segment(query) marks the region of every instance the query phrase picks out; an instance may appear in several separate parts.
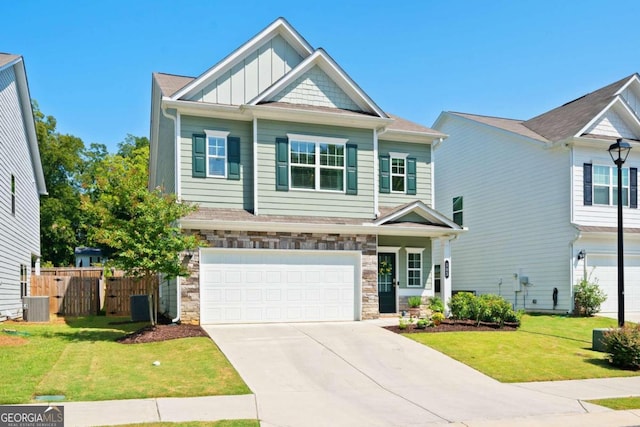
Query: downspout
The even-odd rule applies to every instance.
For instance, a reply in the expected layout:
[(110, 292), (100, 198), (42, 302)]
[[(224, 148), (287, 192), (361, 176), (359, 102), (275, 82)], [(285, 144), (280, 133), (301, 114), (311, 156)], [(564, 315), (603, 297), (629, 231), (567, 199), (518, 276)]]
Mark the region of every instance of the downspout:
[[(172, 120), (174, 125), (174, 159), (175, 163), (174, 167), (175, 173), (175, 193), (178, 201), (181, 197), (180, 185), (181, 183), (180, 176), (180, 162), (179, 137), (178, 139), (179, 132), (178, 128), (180, 123), (179, 114), (176, 110), (176, 116), (171, 116), (166, 110), (166, 106), (161, 109), (163, 115), (168, 119)], [(180, 277), (176, 276), (176, 317), (170, 320), (172, 323), (176, 323), (180, 320), (181, 314), (181, 302), (180, 281)]]
[(254, 195), (253, 207), (254, 215), (259, 215), (258, 208), (258, 128), (258, 124), (257, 119), (254, 115), (253, 122), (253, 197)]
[(178, 135), (179, 113), (176, 112), (176, 116), (172, 116), (166, 111), (166, 107), (162, 107), (161, 111), (164, 117), (171, 120), (174, 126), (174, 164), (175, 178), (174, 176), (175, 193), (178, 200), (180, 200), (181, 196), (180, 186), (180, 163), (179, 154), (180, 156)]

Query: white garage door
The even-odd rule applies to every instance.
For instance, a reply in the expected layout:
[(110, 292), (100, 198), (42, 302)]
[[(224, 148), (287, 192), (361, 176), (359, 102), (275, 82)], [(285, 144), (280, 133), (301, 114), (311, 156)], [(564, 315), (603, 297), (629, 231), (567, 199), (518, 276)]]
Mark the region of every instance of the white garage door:
[[(591, 276), (592, 279), (597, 278), (601, 288), (607, 295), (607, 299), (601, 306), (601, 312), (618, 312), (617, 299), (618, 292), (617, 281), (617, 255), (594, 255), (588, 256), (588, 262), (590, 267), (595, 267)], [(625, 256), (625, 263), (624, 291), (625, 297), (625, 311), (640, 311), (640, 257), (636, 256)]]
[(360, 272), (360, 252), (342, 251), (307, 251), (220, 249), (202, 249), (200, 260), (201, 323), (243, 323), (352, 320), (359, 318)]

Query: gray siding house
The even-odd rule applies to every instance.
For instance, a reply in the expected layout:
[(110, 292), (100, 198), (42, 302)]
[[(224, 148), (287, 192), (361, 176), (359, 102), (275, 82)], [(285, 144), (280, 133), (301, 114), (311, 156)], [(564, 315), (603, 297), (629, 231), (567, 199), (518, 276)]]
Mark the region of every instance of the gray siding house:
[(46, 194), (46, 190), (39, 152), (24, 62), (21, 56), (0, 53), (0, 319), (21, 317), (22, 313), (22, 297), (29, 295), (29, 285), (32, 264), (39, 265), (40, 249), (40, 222), (39, 197)]
[[(196, 323), (238, 323), (368, 319), (405, 309), (408, 295), (450, 294), (450, 242), (464, 229), (433, 209), (432, 144), (446, 136), (442, 133), (389, 114), (382, 110), (323, 49), (313, 47), (282, 17), (197, 78), (154, 72), (152, 79), (150, 185), (176, 194), (179, 200), (198, 205), (198, 211), (181, 220), (183, 230), (198, 235), (204, 243), (197, 253), (184, 254), (192, 275), (163, 285), (161, 289), (163, 309), (176, 319)], [(445, 249), (439, 259), (433, 257), (432, 245), (436, 242)], [(444, 265), (441, 276), (436, 266)]]

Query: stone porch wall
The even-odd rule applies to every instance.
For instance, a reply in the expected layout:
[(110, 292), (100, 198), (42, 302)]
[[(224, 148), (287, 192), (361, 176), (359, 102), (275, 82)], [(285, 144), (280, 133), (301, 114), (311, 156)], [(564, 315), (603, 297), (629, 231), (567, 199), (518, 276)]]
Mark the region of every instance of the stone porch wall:
[[(362, 319), (373, 319), (379, 317), (379, 311), (377, 287), (377, 235), (357, 235), (310, 233), (270, 232), (254, 232), (215, 230), (185, 230), (185, 232), (197, 235), (201, 241), (206, 242), (206, 246), (212, 248), (276, 249), (299, 250), (356, 250), (362, 252), (361, 278), (362, 292)], [(199, 253), (194, 253), (188, 265), (190, 276), (181, 280), (181, 322), (198, 324), (200, 320), (199, 262)]]

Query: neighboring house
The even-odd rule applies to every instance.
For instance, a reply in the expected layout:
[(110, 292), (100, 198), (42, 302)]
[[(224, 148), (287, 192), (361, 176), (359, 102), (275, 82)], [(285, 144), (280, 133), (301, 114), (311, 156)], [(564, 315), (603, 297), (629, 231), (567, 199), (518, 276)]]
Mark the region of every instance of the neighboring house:
[(83, 247), (76, 247), (74, 251), (75, 259), (75, 267), (91, 267), (97, 264), (103, 264), (106, 260), (103, 254), (101, 249), (97, 248)]
[[(623, 168), (625, 259), (625, 307), (631, 311), (640, 311), (640, 212), (638, 208), (637, 168), (640, 164), (640, 79), (634, 74), (529, 120), (518, 120), (443, 111), (433, 126), (449, 137), (435, 148), (436, 207), (470, 230), (455, 243), (456, 268), (452, 286), (454, 290), (474, 290), (480, 293), (499, 293), (519, 307), (531, 310), (555, 310), (565, 312), (573, 310), (573, 287), (585, 277), (598, 282), (608, 296), (601, 310), (617, 312), (617, 170), (608, 152), (608, 147), (621, 137), (629, 140), (633, 147)], [(554, 304), (554, 289), (558, 290)]]
[(23, 58), (20, 56), (0, 53), (0, 318), (22, 316), (22, 297), (29, 295), (29, 285), (32, 263), (39, 266), (40, 248), (40, 223), (39, 196), (47, 194), (39, 153), (31, 102)]
[(432, 143), (445, 137), (442, 133), (385, 113), (323, 49), (314, 49), (285, 19), (279, 19), (197, 78), (155, 73), (152, 80), (150, 187), (161, 186), (168, 192), (174, 192), (180, 200), (199, 205), (198, 211), (180, 221), (183, 229), (200, 237), (204, 243), (197, 253), (185, 255), (192, 276), (166, 284), (161, 288), (163, 309), (184, 322), (218, 323), (374, 319), (382, 313), (396, 313), (405, 306), (408, 295), (430, 296), (442, 282), (442, 294), (446, 294), (450, 277), (434, 278), (434, 266), (451, 261), (432, 257), (432, 243), (440, 239), (448, 249), (450, 240), (464, 230), (432, 208)]

